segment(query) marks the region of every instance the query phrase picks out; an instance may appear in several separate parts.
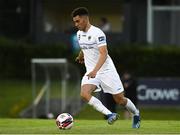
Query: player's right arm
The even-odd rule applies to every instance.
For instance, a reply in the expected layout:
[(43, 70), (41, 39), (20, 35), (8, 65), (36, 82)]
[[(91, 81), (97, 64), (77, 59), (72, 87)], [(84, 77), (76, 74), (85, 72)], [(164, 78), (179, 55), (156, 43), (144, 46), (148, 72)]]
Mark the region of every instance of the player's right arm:
[(76, 58), (75, 61), (76, 61), (81, 64), (85, 63), (84, 62), (84, 55), (82, 50), (80, 50), (79, 54)]

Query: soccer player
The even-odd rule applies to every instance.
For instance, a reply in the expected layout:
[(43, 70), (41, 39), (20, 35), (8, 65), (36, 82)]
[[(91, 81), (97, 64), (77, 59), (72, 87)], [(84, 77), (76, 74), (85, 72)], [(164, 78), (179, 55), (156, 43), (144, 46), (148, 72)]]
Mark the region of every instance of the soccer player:
[(89, 18), (89, 13), (87, 8), (83, 7), (80, 7), (73, 10), (71, 15), (75, 26), (76, 27), (78, 28), (77, 37), (79, 45), (81, 49), (80, 53), (76, 59), (79, 63), (85, 63), (86, 71), (86, 72), (82, 79), (81, 86), (81, 92), (80, 94), (83, 99), (88, 102), (88, 104), (92, 106), (98, 111), (102, 113), (107, 116), (108, 120), (108, 124), (113, 124), (119, 117), (118, 113), (114, 113), (109, 110), (104, 106), (100, 100), (93, 96), (92, 97), (92, 92), (93, 92), (98, 88), (102, 88), (102, 89), (105, 93), (109, 93), (112, 94), (114, 99), (115, 99), (116, 103), (126, 107), (133, 115), (133, 119), (132, 128), (139, 128), (140, 126), (140, 116), (139, 111), (131, 101), (131, 100), (125, 97), (123, 93), (124, 89), (122, 83), (118, 74), (111, 58), (108, 54), (106, 39), (106, 37), (102, 30), (92, 25), (91, 24)]

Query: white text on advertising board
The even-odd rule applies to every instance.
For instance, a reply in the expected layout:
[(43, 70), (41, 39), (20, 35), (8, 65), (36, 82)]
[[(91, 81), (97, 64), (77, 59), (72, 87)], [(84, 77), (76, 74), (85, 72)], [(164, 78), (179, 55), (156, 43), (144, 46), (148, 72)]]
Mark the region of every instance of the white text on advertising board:
[(159, 88), (149, 88), (145, 85), (139, 85), (137, 89), (138, 95), (138, 99), (141, 100), (155, 100), (153, 101), (160, 100), (169, 100), (178, 101), (179, 96), (180, 92), (179, 94), (179, 89), (177, 88), (171, 88), (167, 89)]

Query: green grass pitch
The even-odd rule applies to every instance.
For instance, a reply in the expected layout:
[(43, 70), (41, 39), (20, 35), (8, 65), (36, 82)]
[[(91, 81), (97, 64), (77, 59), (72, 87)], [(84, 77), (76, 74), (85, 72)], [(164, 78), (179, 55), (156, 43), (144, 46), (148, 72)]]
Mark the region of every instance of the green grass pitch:
[(52, 120), (38, 119), (0, 119), (0, 134), (180, 134), (180, 121), (170, 120), (169, 121), (165, 120), (142, 120), (140, 129), (132, 129), (131, 126), (131, 121), (129, 120), (119, 120), (115, 123), (112, 125), (108, 125), (106, 121), (104, 120), (81, 120), (75, 119), (73, 128), (69, 130), (60, 130), (56, 127), (55, 122), (55, 120), (51, 119)]

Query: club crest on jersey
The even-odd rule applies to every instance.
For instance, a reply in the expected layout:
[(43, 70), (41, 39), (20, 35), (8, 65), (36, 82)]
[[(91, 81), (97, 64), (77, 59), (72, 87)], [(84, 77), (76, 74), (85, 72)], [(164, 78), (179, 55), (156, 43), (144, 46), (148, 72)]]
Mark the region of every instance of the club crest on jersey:
[(88, 36), (88, 40), (92, 39), (91, 38), (91, 36)]
[(105, 37), (103, 36), (99, 37), (98, 38), (99, 42), (106, 40), (105, 39)]

